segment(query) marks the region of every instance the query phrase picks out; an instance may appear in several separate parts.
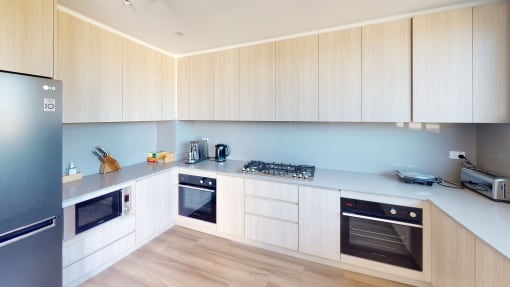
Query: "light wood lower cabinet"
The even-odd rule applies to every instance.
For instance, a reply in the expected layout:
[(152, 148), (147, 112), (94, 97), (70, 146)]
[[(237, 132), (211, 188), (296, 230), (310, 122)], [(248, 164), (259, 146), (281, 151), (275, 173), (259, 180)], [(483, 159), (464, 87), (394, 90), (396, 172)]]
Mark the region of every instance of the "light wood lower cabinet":
[(244, 221), (245, 206), (244, 185), (244, 178), (233, 177), (218, 175), (217, 178), (217, 189), (216, 193), (217, 199), (217, 230), (220, 232), (241, 237), (244, 237), (245, 222)]
[(299, 189), (299, 251), (305, 253), (329, 259), (336, 260), (340, 260), (340, 192), (337, 190), (330, 190), (300, 186)]
[(431, 242), (432, 282), (434, 287), (475, 287), (475, 236), (433, 205), (431, 211)]
[(293, 250), (298, 250), (298, 225), (299, 224), (270, 218), (246, 214), (245, 219), (245, 235), (247, 239), (253, 240), (278, 246)]
[(174, 178), (171, 172), (166, 172), (151, 177), (137, 182), (135, 186), (135, 203), (136, 225), (136, 244), (143, 244), (162, 232), (171, 225), (175, 218), (173, 199), (173, 190), (175, 189)]
[(481, 240), (477, 238), (475, 242), (476, 256), (475, 264), (476, 278), (476, 287), (506, 287), (510, 286), (510, 260), (498, 252)]
[(247, 179), (245, 181), (245, 191), (246, 195), (250, 195), (259, 197), (263, 197), (273, 199), (297, 203), (299, 199), (298, 192), (298, 186), (296, 185), (286, 184), (267, 181)]
[(49, 77), (53, 77), (53, 37), (54, 33), (53, 28), (54, 0), (0, 0), (0, 70), (10, 71), (20, 73)]

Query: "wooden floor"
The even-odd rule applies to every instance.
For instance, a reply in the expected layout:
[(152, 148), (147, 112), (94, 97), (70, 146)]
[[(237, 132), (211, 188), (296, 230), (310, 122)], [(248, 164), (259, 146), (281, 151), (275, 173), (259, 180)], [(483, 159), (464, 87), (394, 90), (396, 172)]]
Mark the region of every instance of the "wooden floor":
[[(342, 270), (271, 252), (239, 243), (180, 227), (174, 227), (80, 286), (85, 287), (151, 286), (202, 287), (228, 286), (233, 287), (274, 287), (279, 286), (300, 287), (304, 286), (323, 287), (358, 287), (405, 286), (398, 284), (384, 284), (377, 280), (373, 281), (372, 285), (349, 279), (349, 273)], [(374, 278), (369, 277), (365, 282), (370, 282)]]

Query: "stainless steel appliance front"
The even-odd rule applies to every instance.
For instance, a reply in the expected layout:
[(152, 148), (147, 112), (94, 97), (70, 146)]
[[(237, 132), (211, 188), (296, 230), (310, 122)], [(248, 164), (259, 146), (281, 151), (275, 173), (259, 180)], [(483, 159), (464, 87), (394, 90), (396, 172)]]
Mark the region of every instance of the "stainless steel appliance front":
[(341, 198), (341, 253), (357, 257), (393, 265), (419, 271), (423, 271), (423, 239), (422, 208), (393, 205), (347, 198)]

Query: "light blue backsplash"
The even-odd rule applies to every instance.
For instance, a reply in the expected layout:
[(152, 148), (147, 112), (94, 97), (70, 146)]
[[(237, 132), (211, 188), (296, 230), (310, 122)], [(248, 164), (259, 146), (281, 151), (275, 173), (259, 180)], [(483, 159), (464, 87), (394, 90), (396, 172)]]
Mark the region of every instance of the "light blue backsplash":
[(88, 175), (98, 173), (100, 161), (90, 152), (94, 147), (99, 145), (103, 146), (117, 159), (121, 166), (125, 166), (145, 161), (148, 152), (157, 150), (157, 123), (149, 122), (135, 123), (108, 123), (86, 124), (67, 124), (63, 125), (63, 173), (69, 162), (73, 161), (77, 166), (79, 171), (84, 175)]

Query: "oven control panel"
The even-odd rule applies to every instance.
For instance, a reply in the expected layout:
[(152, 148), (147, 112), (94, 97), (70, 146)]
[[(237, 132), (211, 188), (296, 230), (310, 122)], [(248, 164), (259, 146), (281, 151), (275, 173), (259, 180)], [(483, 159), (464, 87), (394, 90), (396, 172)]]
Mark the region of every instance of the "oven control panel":
[(347, 198), (341, 198), (341, 204), (342, 212), (349, 212), (361, 215), (371, 216), (380, 218), (398, 220), (413, 223), (422, 223), (423, 214), (421, 208), (396, 205), (389, 204), (355, 199)]

